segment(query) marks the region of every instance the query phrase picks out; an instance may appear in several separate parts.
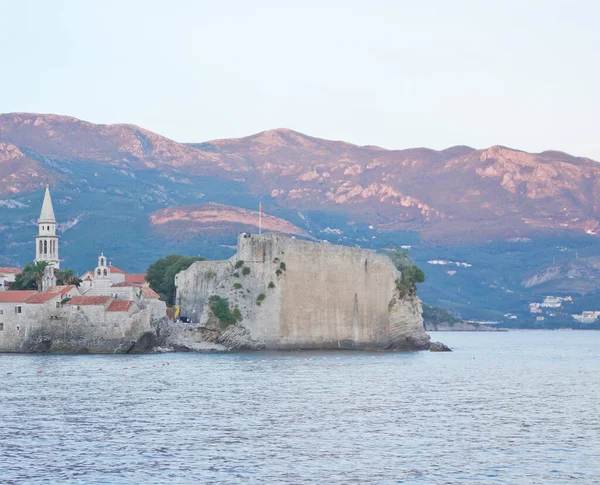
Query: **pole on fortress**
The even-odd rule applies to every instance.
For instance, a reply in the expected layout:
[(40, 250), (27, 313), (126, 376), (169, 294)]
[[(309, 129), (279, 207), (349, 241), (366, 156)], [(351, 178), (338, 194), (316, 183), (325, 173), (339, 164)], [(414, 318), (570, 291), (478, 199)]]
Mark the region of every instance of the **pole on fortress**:
[(259, 235), (262, 234), (262, 213), (263, 209), (262, 206), (262, 202), (259, 202)]

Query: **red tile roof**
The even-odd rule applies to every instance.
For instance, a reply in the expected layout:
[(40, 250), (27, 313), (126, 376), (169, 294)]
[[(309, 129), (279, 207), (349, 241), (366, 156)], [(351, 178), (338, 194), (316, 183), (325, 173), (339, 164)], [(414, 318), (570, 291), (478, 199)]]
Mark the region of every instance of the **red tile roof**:
[(39, 292), (33, 295), (26, 300), (27, 303), (34, 304), (39, 304), (44, 303), (52, 299), (60, 296), (59, 294), (52, 292), (47, 291), (43, 292)]
[(126, 273), (122, 270), (113, 266), (114, 265), (109, 265), (108, 268), (109, 268), (111, 273), (119, 273), (124, 274)]
[(157, 299), (161, 297), (153, 290), (149, 287), (142, 287), (141, 290), (142, 290), (142, 294), (147, 298), (153, 299), (153, 298)]
[(22, 270), (18, 269), (20, 268), (12, 267), (0, 267), (0, 273), (5, 274), (13, 274), (18, 275), (22, 273)]
[(69, 301), (68, 305), (84, 306), (87, 305), (104, 305), (111, 300), (111, 296), (76, 296)]
[(0, 303), (26, 302), (25, 300), (37, 292), (34, 290), (17, 290), (15, 291), (11, 290), (6, 291), (0, 291)]
[(59, 285), (51, 288), (47, 290), (36, 294), (27, 299), (27, 303), (35, 304), (44, 303), (58, 296), (63, 297), (67, 295), (71, 291), (75, 288), (75, 285)]
[(145, 274), (125, 274), (125, 281), (131, 283), (144, 284), (146, 283)]
[(109, 312), (125, 312), (127, 311), (133, 306), (134, 302), (129, 300), (113, 300), (109, 306), (106, 311)]
[(129, 282), (125, 281), (120, 283), (114, 284), (113, 283), (112, 287), (132, 287), (135, 285)]

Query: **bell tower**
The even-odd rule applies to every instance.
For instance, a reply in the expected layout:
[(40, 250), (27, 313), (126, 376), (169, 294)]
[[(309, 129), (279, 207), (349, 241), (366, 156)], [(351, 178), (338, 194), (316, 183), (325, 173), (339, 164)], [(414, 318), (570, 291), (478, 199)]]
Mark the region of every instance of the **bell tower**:
[(56, 222), (51, 198), (48, 186), (47, 186), (39, 219), (38, 220), (38, 234), (35, 238), (36, 242), (36, 254), (35, 261), (45, 261), (56, 269), (60, 267), (58, 248), (59, 237), (56, 234)]

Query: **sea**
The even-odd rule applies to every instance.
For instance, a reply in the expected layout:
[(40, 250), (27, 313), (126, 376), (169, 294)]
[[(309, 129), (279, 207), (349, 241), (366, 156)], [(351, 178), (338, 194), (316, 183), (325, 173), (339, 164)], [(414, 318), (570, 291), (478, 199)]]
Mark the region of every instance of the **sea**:
[(496, 333), (432, 332), (433, 338), (452, 347), (452, 353), (412, 352), (314, 352), (178, 353), (134, 355), (0, 355), (0, 484), (347, 484), (600, 484), (600, 331), (513, 331)]

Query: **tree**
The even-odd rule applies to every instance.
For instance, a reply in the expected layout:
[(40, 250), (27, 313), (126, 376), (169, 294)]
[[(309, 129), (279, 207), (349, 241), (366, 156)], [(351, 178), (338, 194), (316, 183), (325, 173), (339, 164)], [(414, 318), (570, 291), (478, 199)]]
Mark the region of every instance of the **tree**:
[(67, 269), (63, 270), (55, 270), (55, 274), (58, 285), (74, 285), (79, 286), (82, 281), (79, 277), (77, 277), (71, 269)]
[(152, 289), (157, 292), (162, 300), (169, 304), (173, 304), (175, 299), (175, 294), (176, 290), (175, 283), (175, 275), (180, 272), (188, 268), (193, 263), (197, 261), (204, 261), (205, 257), (191, 257), (175, 254), (171, 254), (152, 263), (149, 267), (147, 271), (146, 279)]
[(35, 261), (31, 266), (31, 271), (35, 281), (38, 291), (42, 291), (42, 280), (45, 272), (45, 268), (47, 267), (49, 263), (45, 261)]
[[(12, 290), (27, 290), (34, 289), (41, 290), (42, 288), (42, 281), (45, 269), (48, 265), (48, 262), (39, 261), (26, 264), (21, 274), (17, 275), (14, 282), (9, 283), (9, 288)], [(59, 270), (54, 269), (57, 285), (78, 285), (82, 282), (71, 269)]]
[(16, 276), (15, 281), (9, 283), (9, 290), (33, 290), (37, 289), (37, 286), (33, 272), (33, 268), (32, 263), (27, 263), (22, 272), (22, 273)]
[(398, 289), (404, 294), (416, 294), (416, 284), (425, 282), (425, 275), (422, 269), (417, 266), (409, 255), (407, 251), (402, 251), (392, 250), (391, 258), (397, 268), (401, 273), (401, 277), (396, 282)]

